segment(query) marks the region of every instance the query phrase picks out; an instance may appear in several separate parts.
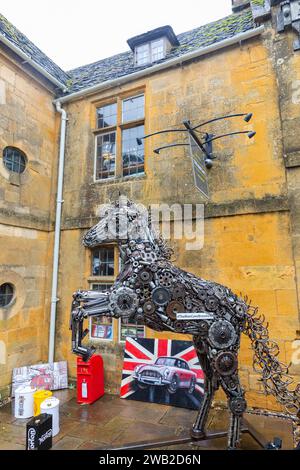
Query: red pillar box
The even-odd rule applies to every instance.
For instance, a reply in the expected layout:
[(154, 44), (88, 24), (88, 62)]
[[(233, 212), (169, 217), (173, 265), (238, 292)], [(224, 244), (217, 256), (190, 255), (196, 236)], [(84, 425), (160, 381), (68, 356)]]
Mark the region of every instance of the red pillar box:
[(88, 362), (84, 362), (82, 358), (78, 357), (77, 360), (77, 402), (82, 403), (91, 404), (104, 395), (104, 377), (103, 360), (100, 355), (93, 355)]

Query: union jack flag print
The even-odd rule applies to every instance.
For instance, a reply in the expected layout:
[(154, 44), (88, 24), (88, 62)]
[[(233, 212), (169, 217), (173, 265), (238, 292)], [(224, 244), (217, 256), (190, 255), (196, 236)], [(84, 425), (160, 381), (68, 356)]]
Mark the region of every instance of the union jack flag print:
[(120, 394), (121, 398), (153, 402), (194, 409), (198, 409), (202, 399), (203, 395), (204, 374), (199, 363), (193, 343), (189, 341), (182, 341), (166, 339), (150, 339), (142, 338), (136, 339), (128, 337), (125, 346), (123, 370)]

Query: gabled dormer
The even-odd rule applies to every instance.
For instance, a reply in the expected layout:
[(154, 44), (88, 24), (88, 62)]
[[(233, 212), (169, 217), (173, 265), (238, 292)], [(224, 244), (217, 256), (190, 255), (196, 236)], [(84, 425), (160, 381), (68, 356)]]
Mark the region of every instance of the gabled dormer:
[(171, 26), (167, 25), (167, 26), (160, 27), (140, 35), (130, 38), (127, 42), (134, 54), (134, 62), (136, 67), (142, 66), (156, 62), (166, 57), (167, 53), (174, 47), (178, 46), (179, 42)]

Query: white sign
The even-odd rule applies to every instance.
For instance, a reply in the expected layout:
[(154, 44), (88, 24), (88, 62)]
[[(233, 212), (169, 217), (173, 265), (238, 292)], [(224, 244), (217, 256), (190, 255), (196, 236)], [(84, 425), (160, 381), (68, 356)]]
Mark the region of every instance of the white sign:
[(183, 312), (181, 313), (177, 313), (176, 315), (176, 319), (179, 320), (213, 320), (214, 318), (213, 314), (212, 314), (208, 312)]

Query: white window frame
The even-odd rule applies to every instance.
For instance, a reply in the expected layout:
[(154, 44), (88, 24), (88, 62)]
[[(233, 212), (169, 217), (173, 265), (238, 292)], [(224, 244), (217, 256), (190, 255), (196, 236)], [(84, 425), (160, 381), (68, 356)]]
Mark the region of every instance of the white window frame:
[[(121, 318), (119, 318), (118, 321), (119, 322), (118, 327), (118, 339), (119, 343), (124, 344), (125, 344), (126, 340), (121, 340)], [(146, 332), (145, 325), (138, 325), (139, 327), (143, 327), (144, 331), (144, 338), (146, 338)], [(130, 326), (130, 323), (129, 324)]]
[[(95, 135), (95, 139), (94, 160), (94, 182), (101, 183), (112, 180), (116, 179), (116, 175), (117, 157), (117, 129), (106, 132), (100, 133)], [(107, 178), (96, 178), (97, 172), (97, 144), (97, 139), (106, 135), (112, 134), (114, 133), (115, 135), (115, 162), (114, 175)]]
[[(167, 49), (166, 37), (161, 37), (148, 42), (149, 43), (144, 43), (140, 44), (135, 47), (134, 59), (136, 67), (137, 66), (141, 66), (145, 65), (150, 64), (157, 61), (153, 61), (152, 43), (156, 42), (160, 40), (162, 41), (163, 49), (163, 55), (162, 59), (165, 58), (166, 57)], [(138, 64), (138, 54), (137, 52), (139, 47), (144, 46), (148, 45), (148, 53), (149, 61), (142, 64)], [(160, 60), (162, 60), (161, 59), (157, 59)]]
[[(102, 342), (104, 341), (109, 342), (113, 342), (114, 340), (114, 318), (112, 318), (111, 327), (112, 325), (112, 338), (100, 338), (92, 336), (92, 322), (94, 317), (90, 317), (89, 320), (89, 340), (93, 342)], [(90, 289), (93, 290), (92, 287), (95, 284), (109, 284), (113, 285), (113, 282), (109, 282), (93, 281), (94, 282), (90, 282)]]

